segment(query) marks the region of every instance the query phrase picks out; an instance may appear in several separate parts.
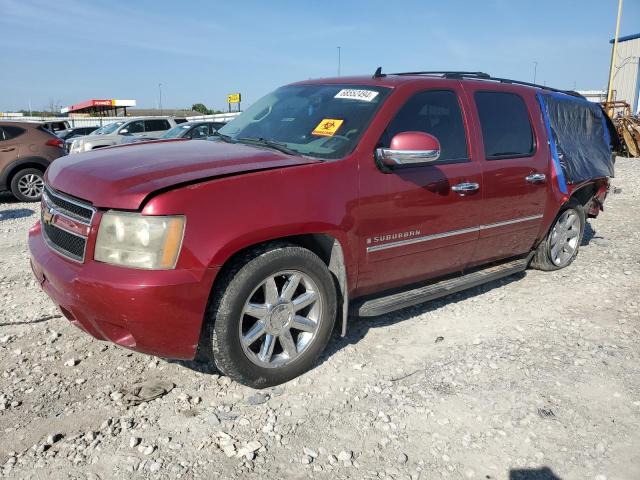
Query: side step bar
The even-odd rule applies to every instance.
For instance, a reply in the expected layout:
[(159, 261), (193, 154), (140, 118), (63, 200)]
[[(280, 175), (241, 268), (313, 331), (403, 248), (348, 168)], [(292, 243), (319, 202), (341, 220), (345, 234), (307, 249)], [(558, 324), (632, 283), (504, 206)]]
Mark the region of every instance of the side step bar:
[(402, 291), (357, 302), (352, 306), (351, 313), (361, 317), (369, 317), (381, 315), (400, 309), (422, 303), (467, 289), (526, 270), (533, 253), (525, 257), (492, 266), (463, 275), (433, 283), (410, 290)]

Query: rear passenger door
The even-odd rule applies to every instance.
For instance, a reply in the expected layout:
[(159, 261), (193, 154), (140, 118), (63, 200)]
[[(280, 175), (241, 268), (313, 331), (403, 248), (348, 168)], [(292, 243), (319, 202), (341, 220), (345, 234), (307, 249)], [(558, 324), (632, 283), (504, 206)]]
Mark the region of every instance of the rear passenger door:
[(0, 129), (0, 170), (8, 164), (18, 158), (20, 154), (20, 143), (25, 140), (20, 136), (25, 133), (25, 130), (19, 127), (11, 126), (2, 126)]
[(471, 262), (471, 266), (522, 254), (530, 251), (538, 235), (543, 219), (549, 171), (549, 150), (540, 117), (540, 109), (536, 99), (534, 90), (508, 86), (497, 91), (493, 85), (481, 85), (463, 81), (469, 102), (476, 107), (473, 114), (480, 141), (474, 147), (477, 157), (481, 159), (483, 182), (483, 202), (478, 243)]

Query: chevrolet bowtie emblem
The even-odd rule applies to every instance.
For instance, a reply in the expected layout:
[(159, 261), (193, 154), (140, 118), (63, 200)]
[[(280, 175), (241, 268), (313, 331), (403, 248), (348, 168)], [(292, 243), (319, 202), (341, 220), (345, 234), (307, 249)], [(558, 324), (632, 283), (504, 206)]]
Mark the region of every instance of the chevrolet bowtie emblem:
[(43, 209), (42, 218), (43, 223), (50, 225), (53, 224), (54, 219), (55, 215), (54, 211), (52, 209), (46, 208), (48, 209), (44, 210)]

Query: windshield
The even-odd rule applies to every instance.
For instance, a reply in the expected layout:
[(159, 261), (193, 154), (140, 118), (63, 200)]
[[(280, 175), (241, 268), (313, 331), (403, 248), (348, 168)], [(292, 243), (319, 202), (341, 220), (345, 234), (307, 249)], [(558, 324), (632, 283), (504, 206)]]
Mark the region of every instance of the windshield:
[(172, 128), (165, 132), (160, 138), (166, 139), (175, 138), (179, 138), (194, 125), (188, 124), (183, 123)]
[(294, 85), (280, 88), (264, 97), (218, 131), (233, 141), (246, 142), (259, 140), (278, 143), (287, 149), (299, 154), (328, 159), (340, 158), (350, 153), (353, 149), (375, 113), (389, 93), (389, 88), (352, 85)]
[(108, 124), (92, 132), (92, 135), (104, 135), (112, 133), (120, 127), (126, 122), (124, 121), (118, 121), (120, 122), (116, 122)]

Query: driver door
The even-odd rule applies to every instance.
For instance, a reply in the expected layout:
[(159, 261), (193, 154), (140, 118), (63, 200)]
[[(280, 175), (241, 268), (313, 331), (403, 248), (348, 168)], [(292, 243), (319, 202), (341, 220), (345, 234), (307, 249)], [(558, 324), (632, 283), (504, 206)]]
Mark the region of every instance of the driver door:
[[(446, 88), (417, 91), (405, 94), (405, 99), (388, 124), (377, 146), (388, 147), (394, 135), (408, 131), (421, 131), (432, 135), (440, 141), (441, 155), (436, 162), (409, 167), (403, 166), (386, 173), (376, 163), (373, 152), (363, 155), (360, 160), (359, 249), (359, 268), (357, 294), (364, 295), (455, 272), (460, 272), (471, 259), (477, 242), (482, 200), (480, 164), (472, 156), (468, 141), (470, 134), (463, 110), (465, 100), (458, 88), (451, 89), (451, 83), (447, 83)], [(455, 193), (452, 187), (463, 183), (478, 185), (474, 192)]]

